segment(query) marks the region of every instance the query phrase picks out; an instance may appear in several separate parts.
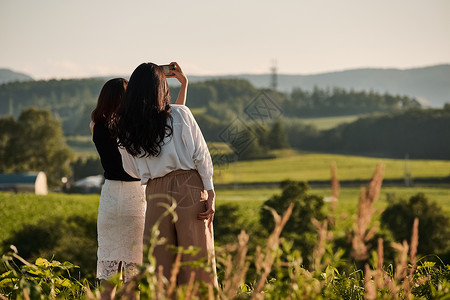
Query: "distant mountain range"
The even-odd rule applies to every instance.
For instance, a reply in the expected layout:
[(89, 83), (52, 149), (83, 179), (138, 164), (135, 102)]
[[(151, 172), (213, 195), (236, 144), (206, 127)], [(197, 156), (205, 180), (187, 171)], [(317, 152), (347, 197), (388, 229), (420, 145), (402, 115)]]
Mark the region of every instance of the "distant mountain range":
[[(443, 65), (430, 66), (421, 68), (403, 69), (378, 69), (374, 68), (366, 69), (357, 69), (309, 75), (297, 75), (277, 74), (277, 88), (282, 91), (290, 91), (295, 88), (299, 87), (306, 90), (311, 90), (316, 86), (322, 88), (329, 88), (338, 87), (346, 89), (373, 91), (380, 93), (386, 92), (392, 94), (406, 95), (416, 98), (424, 104), (434, 107), (441, 107), (446, 103), (450, 103), (450, 64), (441, 64)], [(251, 74), (239, 74), (235, 75), (205, 76), (189, 76), (190, 83), (218, 78), (239, 78), (246, 79), (256, 87), (261, 88), (270, 86), (271, 78), (271, 74), (263, 74), (259, 75)], [(6, 82), (21, 80), (33, 80), (30, 76), (5, 69), (0, 69), (0, 84)]]
[(16, 81), (29, 81), (34, 79), (30, 76), (23, 73), (14, 72), (14, 71), (7, 69), (0, 69), (0, 84)]
[[(392, 94), (406, 95), (416, 98), (423, 103), (433, 107), (442, 107), (444, 103), (450, 103), (450, 63), (428, 67), (408, 69), (358, 69), (310, 75), (295, 75), (277, 74), (277, 86), (280, 91), (290, 91), (294, 88), (301, 88), (307, 90), (311, 90), (316, 86), (322, 88), (329, 88), (338, 87), (346, 89), (373, 91), (380, 93), (386, 92)], [(259, 88), (265, 87), (269, 87), (271, 82), (271, 74), (265, 74), (258, 75), (250, 74), (241, 74), (239, 75), (211, 76), (189, 76), (190, 82), (201, 81), (214, 78), (241, 78), (249, 80), (253, 85)]]

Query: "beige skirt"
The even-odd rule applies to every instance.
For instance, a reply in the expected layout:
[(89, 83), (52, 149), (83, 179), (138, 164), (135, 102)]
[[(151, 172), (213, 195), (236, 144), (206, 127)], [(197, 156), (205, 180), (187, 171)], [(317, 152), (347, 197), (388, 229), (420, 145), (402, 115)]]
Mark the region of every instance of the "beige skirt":
[(214, 249), (213, 226), (208, 224), (207, 220), (198, 220), (197, 215), (206, 210), (207, 193), (204, 189), (200, 174), (195, 170), (176, 170), (162, 177), (153, 179), (148, 181), (146, 190), (147, 200), (147, 208), (144, 237), (144, 241), (148, 241), (151, 229), (164, 213), (166, 209), (159, 204), (163, 203), (171, 205), (174, 200), (177, 206), (175, 210), (178, 219), (174, 224), (172, 216), (168, 216), (162, 219), (159, 225), (160, 237), (165, 238), (166, 243), (155, 248), (153, 255), (155, 256), (157, 265), (163, 267), (164, 277), (170, 278), (172, 267), (176, 256), (170, 246), (187, 248), (193, 246), (200, 251), (195, 255), (182, 254), (181, 260), (184, 264), (192, 261), (201, 260), (210, 267), (206, 270), (201, 268), (182, 267), (177, 277), (178, 284), (186, 284), (189, 280), (192, 271), (194, 272), (197, 280), (202, 280), (217, 286), (217, 282)]

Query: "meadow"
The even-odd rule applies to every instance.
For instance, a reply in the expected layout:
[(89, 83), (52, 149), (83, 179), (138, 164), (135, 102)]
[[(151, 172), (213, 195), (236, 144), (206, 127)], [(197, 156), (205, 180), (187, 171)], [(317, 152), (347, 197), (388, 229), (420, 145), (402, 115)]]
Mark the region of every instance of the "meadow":
[(333, 128), (340, 124), (345, 123), (350, 123), (356, 121), (356, 120), (365, 115), (351, 115), (347, 116), (338, 116), (328, 117), (306, 118), (300, 118), (301, 122), (306, 124), (315, 126), (316, 127), (320, 130), (325, 130)]
[(18, 193), (0, 192), (0, 218), (1, 222), (0, 231), (0, 245), (5, 239), (9, 238), (12, 232), (20, 230), (25, 225), (37, 225), (42, 221), (54, 219), (59, 217), (68, 218), (71, 216), (78, 216), (90, 219), (97, 217), (97, 211), (99, 195), (89, 195), (69, 194), (51, 193), (47, 195), (37, 195), (26, 193)]
[[(12, 231), (18, 231), (25, 225), (38, 225), (41, 221), (53, 219), (59, 217), (81, 216), (90, 219), (96, 219), (99, 195), (93, 194), (86, 195), (53, 193), (43, 196), (28, 194), (19, 194), (0, 192), (0, 218), (1, 222), (0, 231), (0, 244), (11, 235)], [(262, 204), (272, 196), (281, 192), (278, 188), (265, 188), (259, 189), (254, 188), (250, 189), (220, 189), (216, 191), (217, 211), (223, 204), (238, 204), (241, 211), (245, 211), (249, 219), (257, 220)], [(382, 187), (379, 199), (374, 205), (379, 216), (387, 204), (386, 200), (389, 194), (394, 194), (399, 198), (407, 199), (420, 192), (424, 193), (430, 201), (437, 202), (447, 214), (450, 214), (450, 188), (420, 187)], [(360, 188), (341, 188), (337, 209), (338, 215), (347, 216), (356, 213), (359, 196)], [(310, 190), (309, 193), (327, 197), (331, 195), (331, 188), (316, 188)]]
[(326, 180), (330, 180), (330, 166), (334, 161), (337, 166), (339, 180), (369, 180), (374, 172), (375, 166), (379, 163), (385, 164), (385, 179), (399, 179), (404, 178), (406, 168), (413, 178), (438, 178), (450, 176), (450, 161), (432, 160), (416, 160), (394, 159), (330, 154), (308, 153), (304, 153), (292, 150), (283, 150), (275, 153), (276, 158), (271, 159), (234, 162), (223, 166), (215, 168), (215, 175), (214, 182), (217, 184), (228, 184), (234, 182), (250, 183), (253, 182), (279, 182), (287, 179), (301, 181)]

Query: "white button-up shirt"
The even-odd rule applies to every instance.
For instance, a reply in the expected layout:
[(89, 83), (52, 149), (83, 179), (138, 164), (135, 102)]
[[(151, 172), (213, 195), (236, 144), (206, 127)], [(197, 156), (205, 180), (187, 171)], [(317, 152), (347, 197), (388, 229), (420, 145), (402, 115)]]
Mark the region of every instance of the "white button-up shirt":
[(173, 134), (169, 137), (165, 138), (159, 155), (155, 157), (135, 157), (131, 155), (124, 148), (119, 147), (122, 159), (124, 170), (133, 177), (140, 178), (143, 185), (150, 179), (161, 177), (173, 171), (181, 169), (186, 170), (196, 169), (200, 175), (205, 189), (209, 190), (213, 189), (213, 166), (210, 154), (205, 140), (200, 129), (189, 108), (185, 106), (172, 104), (173, 130)]

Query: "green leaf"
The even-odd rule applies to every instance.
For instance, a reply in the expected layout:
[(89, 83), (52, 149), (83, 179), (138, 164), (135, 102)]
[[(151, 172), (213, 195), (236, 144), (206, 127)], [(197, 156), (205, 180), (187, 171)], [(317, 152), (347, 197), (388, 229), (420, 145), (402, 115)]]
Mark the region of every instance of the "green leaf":
[(8, 271), (0, 275), (0, 279), (7, 278), (15, 278), (15, 277), (14, 273), (10, 270), (11, 271)]
[(41, 275), (41, 276), (45, 274), (41, 269), (35, 269), (37, 270), (31, 269), (27, 271), (28, 273), (39, 276)]
[(47, 259), (43, 258), (37, 258), (35, 264), (36, 266), (43, 267), (48, 267), (50, 266), (50, 262)]
[(13, 288), (14, 286), (19, 280), (18, 278), (5, 278), (1, 280), (0, 281), (0, 288), (6, 288), (8, 287)]
[(65, 269), (80, 268), (80, 267), (71, 263), (67, 261), (66, 260), (63, 264), (62, 262), (62, 267)]
[(63, 279), (58, 279), (57, 282), (58, 285), (69, 288), (73, 286), (73, 284), (69, 279), (65, 278)]

